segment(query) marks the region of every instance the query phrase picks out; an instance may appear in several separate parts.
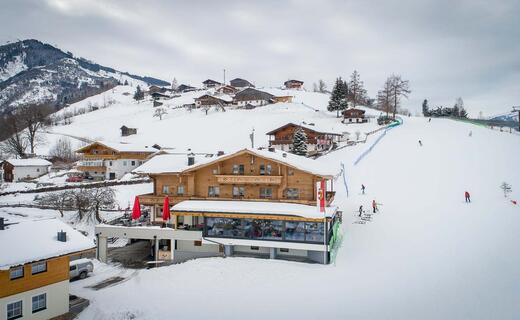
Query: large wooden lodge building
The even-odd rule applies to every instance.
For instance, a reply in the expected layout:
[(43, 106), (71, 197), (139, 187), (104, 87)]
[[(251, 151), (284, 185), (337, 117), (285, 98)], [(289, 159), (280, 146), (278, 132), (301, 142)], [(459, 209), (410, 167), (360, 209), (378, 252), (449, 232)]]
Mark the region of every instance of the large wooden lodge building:
[[(233, 153), (218, 155), (194, 154), (162, 154), (154, 157), (133, 172), (151, 177), (154, 185), (153, 193), (139, 195), (141, 205), (150, 207), (152, 223), (160, 225), (166, 222), (172, 228), (171, 235), (163, 236), (166, 241), (160, 245), (170, 251), (173, 257), (191, 258), (205, 256), (255, 256), (327, 263), (333, 229), (340, 215), (336, 207), (331, 205), (335, 195), (333, 181), (336, 171), (324, 167), (317, 161), (272, 149), (244, 149)], [(169, 197), (171, 212), (169, 221), (162, 221), (162, 207), (165, 197)], [(317, 205), (320, 196), (324, 198), (323, 212)], [(104, 238), (108, 236), (100, 227), (100, 233)], [(326, 191), (319, 187), (323, 180)]]

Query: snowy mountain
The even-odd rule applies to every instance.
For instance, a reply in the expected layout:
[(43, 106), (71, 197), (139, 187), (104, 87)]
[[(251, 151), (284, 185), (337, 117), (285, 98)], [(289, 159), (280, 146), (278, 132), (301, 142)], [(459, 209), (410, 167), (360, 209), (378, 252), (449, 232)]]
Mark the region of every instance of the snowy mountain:
[(105, 91), (124, 81), (142, 85), (169, 85), (164, 81), (149, 77), (142, 77), (123, 72), (91, 62), (85, 59), (74, 57), (71, 52), (66, 53), (50, 45), (34, 40), (26, 40), (0, 46), (0, 114), (10, 111), (22, 104), (49, 104), (58, 106), (77, 101), (89, 96)]

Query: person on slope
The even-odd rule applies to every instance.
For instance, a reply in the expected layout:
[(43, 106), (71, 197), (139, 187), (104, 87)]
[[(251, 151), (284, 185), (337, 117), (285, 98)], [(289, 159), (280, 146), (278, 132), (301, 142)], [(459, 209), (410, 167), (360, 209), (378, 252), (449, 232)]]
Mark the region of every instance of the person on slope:
[(418, 142), (421, 147), (422, 147), (422, 141), (420, 139)]
[(365, 194), (365, 187), (362, 183), (361, 188), (362, 194)]
[(470, 197), (470, 193), (467, 191), (466, 190), (464, 194), (465, 196), (465, 201), (466, 203), (470, 203), (471, 201)]
[(359, 215), (357, 216), (361, 217), (362, 213), (364, 213), (363, 207), (362, 204), (359, 208)]
[(470, 137), (472, 137), (472, 131), (470, 129), (469, 136)]
[(372, 202), (373, 213), (374, 213), (378, 212), (378, 208), (377, 205), (378, 205), (374, 199)]

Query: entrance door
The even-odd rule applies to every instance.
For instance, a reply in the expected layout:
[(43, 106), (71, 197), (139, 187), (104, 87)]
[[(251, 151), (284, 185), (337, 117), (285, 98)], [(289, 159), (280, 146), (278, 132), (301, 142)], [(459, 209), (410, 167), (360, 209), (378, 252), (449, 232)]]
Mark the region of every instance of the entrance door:
[(116, 178), (115, 173), (111, 172), (109, 174), (109, 178), (110, 180), (114, 180)]

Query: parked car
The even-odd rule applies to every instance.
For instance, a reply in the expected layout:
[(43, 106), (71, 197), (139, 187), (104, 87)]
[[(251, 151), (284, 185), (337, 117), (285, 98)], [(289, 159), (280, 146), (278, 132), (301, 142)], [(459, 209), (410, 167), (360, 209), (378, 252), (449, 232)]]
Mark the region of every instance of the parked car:
[(85, 279), (88, 275), (89, 272), (93, 272), (94, 267), (92, 262), (88, 259), (82, 258), (84, 259), (79, 259), (71, 261), (69, 265), (70, 266), (69, 271), (69, 275), (71, 279), (79, 278), (80, 279)]
[(81, 182), (83, 181), (83, 177), (79, 176), (71, 176), (66, 179), (66, 182)]

